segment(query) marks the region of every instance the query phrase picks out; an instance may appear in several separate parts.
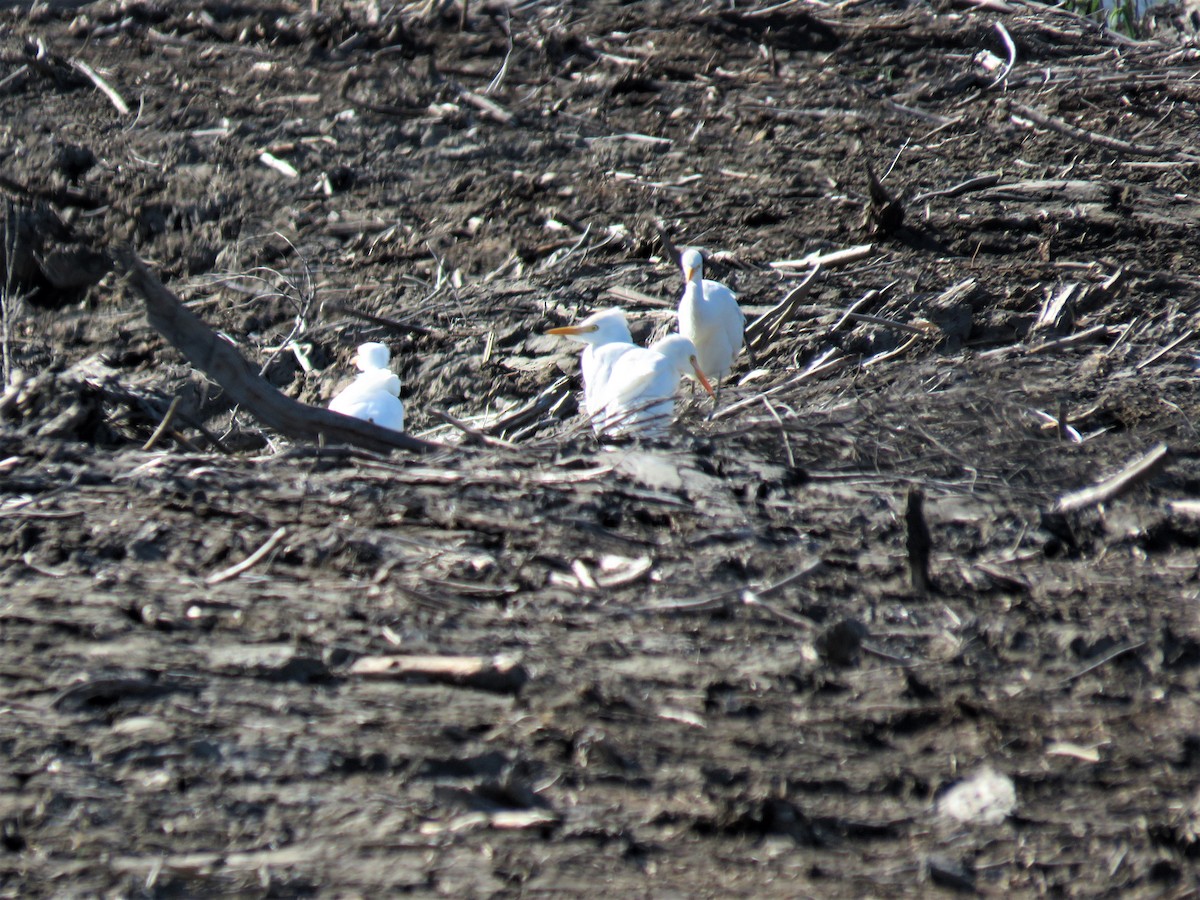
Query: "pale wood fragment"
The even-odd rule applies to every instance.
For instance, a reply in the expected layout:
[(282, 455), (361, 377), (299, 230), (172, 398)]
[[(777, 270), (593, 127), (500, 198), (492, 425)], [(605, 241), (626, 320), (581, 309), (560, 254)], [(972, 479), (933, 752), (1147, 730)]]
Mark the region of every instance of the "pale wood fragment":
[(405, 655), (360, 657), (349, 669), (349, 674), (373, 678), (402, 680), (421, 679), (448, 684), (501, 692), (515, 692), (529, 680), (529, 673), (516, 658), (505, 656), (485, 657), (467, 656)]
[(1062, 513), (1082, 510), (1117, 497), (1161, 471), (1169, 460), (1170, 452), (1166, 444), (1160, 443), (1116, 474), (1095, 485), (1062, 496), (1055, 505), (1055, 511)]

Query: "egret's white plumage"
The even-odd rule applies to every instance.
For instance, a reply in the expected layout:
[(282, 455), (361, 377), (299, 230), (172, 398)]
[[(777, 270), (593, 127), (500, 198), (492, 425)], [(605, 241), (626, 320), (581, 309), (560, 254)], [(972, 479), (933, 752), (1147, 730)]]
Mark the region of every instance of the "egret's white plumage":
[(624, 311), (618, 307), (594, 313), (575, 325), (552, 328), (545, 333), (568, 337), (585, 345), (581, 355), (581, 369), (584, 386), (585, 407), (598, 431), (601, 425), (598, 417), (604, 409), (603, 396), (617, 361), (629, 350), (635, 349)]
[(371, 342), (360, 345), (354, 361), (360, 372), (353, 382), (337, 394), (329, 404), (329, 410), (371, 422), (377, 425), (397, 431), (404, 431), (404, 406), (399, 398), (400, 386), (399, 377), (389, 369), (390, 353), (385, 344)]
[(718, 382), (728, 374), (744, 343), (745, 318), (732, 291), (721, 283), (703, 278), (703, 260), (699, 251), (691, 248), (682, 254), (681, 265), (685, 280), (685, 289), (678, 308), (679, 332), (694, 343), (701, 368), (713, 381)]
[(675, 396), (681, 376), (694, 376), (711, 396), (712, 389), (697, 358), (697, 349), (691, 340), (679, 334), (673, 334), (658, 341), (649, 348), (633, 347), (623, 354), (607, 383), (602, 399), (604, 404), (603, 429), (611, 435), (635, 434), (650, 437), (660, 434), (670, 423), (674, 412)]

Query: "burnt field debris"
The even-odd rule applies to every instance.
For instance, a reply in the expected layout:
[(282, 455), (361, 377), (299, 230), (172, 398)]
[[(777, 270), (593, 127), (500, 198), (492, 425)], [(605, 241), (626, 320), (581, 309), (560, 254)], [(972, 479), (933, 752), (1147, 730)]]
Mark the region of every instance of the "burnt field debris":
[[(1196, 449), (1197, 52), (1181, 15), (1137, 41), (1065, 11), (1006, 0), (921, 5), (781, 3), (48, 3), (0, 10), (4, 385), (0, 416), (0, 737), (8, 764), (0, 782), (0, 883), (10, 895), (571, 894), (860, 897), (943, 893), (1183, 896), (1196, 889), (1200, 820), (1200, 469)], [(684, 386), (679, 420), (661, 443), (597, 440), (580, 405), (578, 346), (543, 333), (619, 304), (642, 345), (672, 328), (683, 248), (704, 248), (706, 275), (731, 286), (747, 314), (746, 347), (715, 401)], [(386, 343), (402, 384), (406, 433), (340, 423), (327, 407), (364, 342)]]

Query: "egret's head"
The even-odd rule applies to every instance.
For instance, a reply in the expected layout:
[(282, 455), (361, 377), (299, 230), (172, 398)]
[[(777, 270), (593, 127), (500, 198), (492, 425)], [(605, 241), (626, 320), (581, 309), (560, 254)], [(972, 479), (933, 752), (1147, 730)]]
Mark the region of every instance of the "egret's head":
[(355, 360), (356, 367), (363, 372), (374, 370), (387, 369), (390, 359), (390, 352), (386, 345), (376, 342), (368, 342), (359, 346)]
[(547, 330), (545, 334), (566, 336), (582, 342), (599, 345), (609, 343), (631, 343), (632, 339), (625, 317), (624, 309), (613, 308), (594, 313), (575, 325), (552, 328)]
[(690, 282), (694, 281), (698, 282), (702, 279), (703, 269), (703, 258), (700, 252), (694, 248), (684, 251), (681, 257), (681, 266), (684, 275), (685, 281)]
[(650, 348), (671, 361), (680, 376), (695, 377), (702, 387), (710, 396), (714, 393), (710, 383), (698, 363), (697, 349), (692, 341), (683, 335), (673, 333), (656, 341)]

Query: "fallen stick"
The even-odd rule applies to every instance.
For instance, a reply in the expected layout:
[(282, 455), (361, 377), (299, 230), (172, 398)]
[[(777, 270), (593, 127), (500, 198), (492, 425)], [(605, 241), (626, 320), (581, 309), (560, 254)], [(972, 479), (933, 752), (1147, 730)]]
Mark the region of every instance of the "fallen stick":
[(619, 286), (609, 288), (609, 294), (622, 302), (633, 304), (665, 308), (674, 308), (678, 301), (672, 300), (666, 300), (649, 295), (631, 288)]
[(843, 313), (842, 321), (853, 321), (881, 326), (914, 335), (926, 336), (933, 333), (932, 328), (916, 326), (883, 317), (852, 312)]
[(1199, 157), (1181, 151), (1136, 144), (1128, 141), (1084, 129), (1025, 105), (1014, 102), (1011, 107), (1014, 113), (1048, 129), (1059, 133), (1078, 141), (1121, 153), (1138, 156), (1167, 157), (1179, 160), (1196, 161)]
[(753, 608), (761, 609), (780, 621), (791, 626), (805, 630), (813, 630), (818, 627), (817, 623), (808, 617), (800, 615), (795, 615), (764, 601), (761, 596), (748, 589), (742, 592), (741, 597), (743, 605)]
[(874, 249), (874, 244), (866, 244), (826, 253), (814, 253), (802, 258), (796, 259), (778, 260), (768, 264), (773, 269), (801, 269), (818, 266), (826, 268), (833, 268), (855, 262), (870, 256)]
[(1150, 365), (1183, 343), (1195, 337), (1195, 333), (1191, 329), (1187, 329), (1177, 338), (1156, 352), (1148, 358), (1136, 364), (1135, 370), (1139, 371)]
[(808, 295), (815, 279), (821, 271), (821, 267), (818, 263), (812, 267), (802, 282), (788, 293), (784, 299), (760, 316), (745, 329), (745, 342), (748, 348), (761, 350), (774, 339), (785, 324), (795, 318), (797, 308)]
[(355, 309), (342, 302), (331, 301), (324, 304), (323, 309), (328, 312), (343, 314), (392, 329), (401, 333), (405, 333), (425, 335), (443, 335), (439, 331), (424, 326), (402, 322), (391, 318), (378, 315)]
[(443, 410), (431, 407), (428, 411), (432, 415), (466, 435), (466, 442), (510, 450), (519, 451), (523, 449), (517, 444), (487, 435)]
[(93, 69), (87, 64), (78, 60), (72, 60), (72, 66), (94, 84), (108, 99), (120, 115), (129, 115), (130, 109), (120, 94), (110, 85)]
[(488, 436), (512, 435), (533, 423), (562, 404), (571, 395), (569, 376), (562, 376), (525, 404), (480, 431)]
[(264, 150), (259, 155), (258, 160), (265, 166), (289, 178), (295, 178), (299, 177), (299, 172), (288, 162), (275, 156), (268, 151)]
[(1166, 444), (1160, 443), (1116, 474), (1093, 486), (1067, 494), (1060, 498), (1055, 505), (1055, 511), (1062, 513), (1081, 510), (1099, 504), (1123, 494), (1138, 484), (1158, 473), (1166, 465), (1171, 452)]
[(1000, 183), (1003, 178), (1003, 174), (995, 173), (972, 178), (947, 188), (928, 191), (917, 195), (911, 198), (910, 204), (918, 204), (934, 198), (954, 198), (965, 194), (990, 188)]
[(831, 349), (816, 362), (798, 374), (756, 395), (745, 398), (712, 413), (709, 418), (711, 422), (725, 418), (746, 407), (760, 403), (762, 398), (772, 396), (782, 391), (799, 384), (811, 378), (822, 376), (851, 363), (853, 359), (848, 356), (836, 356), (831, 359), (829, 357), (836, 352), (836, 347)]
[(1016, 63), (1017, 49), (1011, 36), (1003, 24), (997, 21), (993, 24), (993, 28), (1000, 37), (1006, 49), (1008, 55), (1006, 63), (1000, 72), (987, 87), (988, 91), (1002, 83), (1012, 71)]
[(1138, 642), (1124, 646), (1110, 652), (1091, 664), (1069, 676), (1060, 680), (1059, 685), (1065, 685), (1073, 682), (1096, 670), (1114, 660), (1129, 653), (1140, 649), (1146, 645), (1147, 641), (1143, 640)]
[(1187, 518), (1196, 519), (1200, 519), (1200, 500), (1183, 499), (1179, 500), (1168, 501), (1166, 505), (1169, 511), (1175, 515)]
[(179, 406), (181, 399), (181, 395), (176, 395), (171, 402), (166, 413), (155, 430), (147, 441), (143, 445), (142, 450), (147, 451), (151, 450), (169, 427)]
[(262, 377), (230, 342), (219, 337), (180, 301), (148, 268), (131, 249), (119, 253), (119, 264), (126, 269), (131, 286), (142, 295), (150, 324), (194, 365), (219, 384), (236, 403), (268, 427), (288, 437), (315, 442), (343, 442), (378, 452), (400, 449), (421, 453), (441, 449), (440, 445), (364, 421), (301, 403), (284, 395)]
[(460, 98), (478, 110), (484, 115), (504, 125), (510, 125), (517, 120), (515, 115), (491, 99), (464, 89), (460, 94)]
[(255, 565), (272, 551), (286, 535), (286, 527), (279, 527), (261, 546), (241, 562), (206, 577), (206, 584), (211, 586), (235, 578)]
[(634, 611), (642, 614), (703, 612), (723, 607), (733, 602), (735, 598), (744, 593), (752, 594), (753, 600), (742, 599), (743, 604), (748, 605), (761, 604), (762, 599), (810, 575), (823, 565), (823, 560), (819, 558), (811, 558), (806, 560), (795, 570), (776, 582), (757, 588), (747, 585), (736, 586), (699, 600), (668, 600), (640, 608)]
[(518, 691), (529, 680), (529, 673), (516, 659), (504, 656), (488, 657), (420, 655), (391, 655), (359, 658), (350, 668), (348, 674), (366, 677), (403, 680), (414, 678), (505, 693)]

